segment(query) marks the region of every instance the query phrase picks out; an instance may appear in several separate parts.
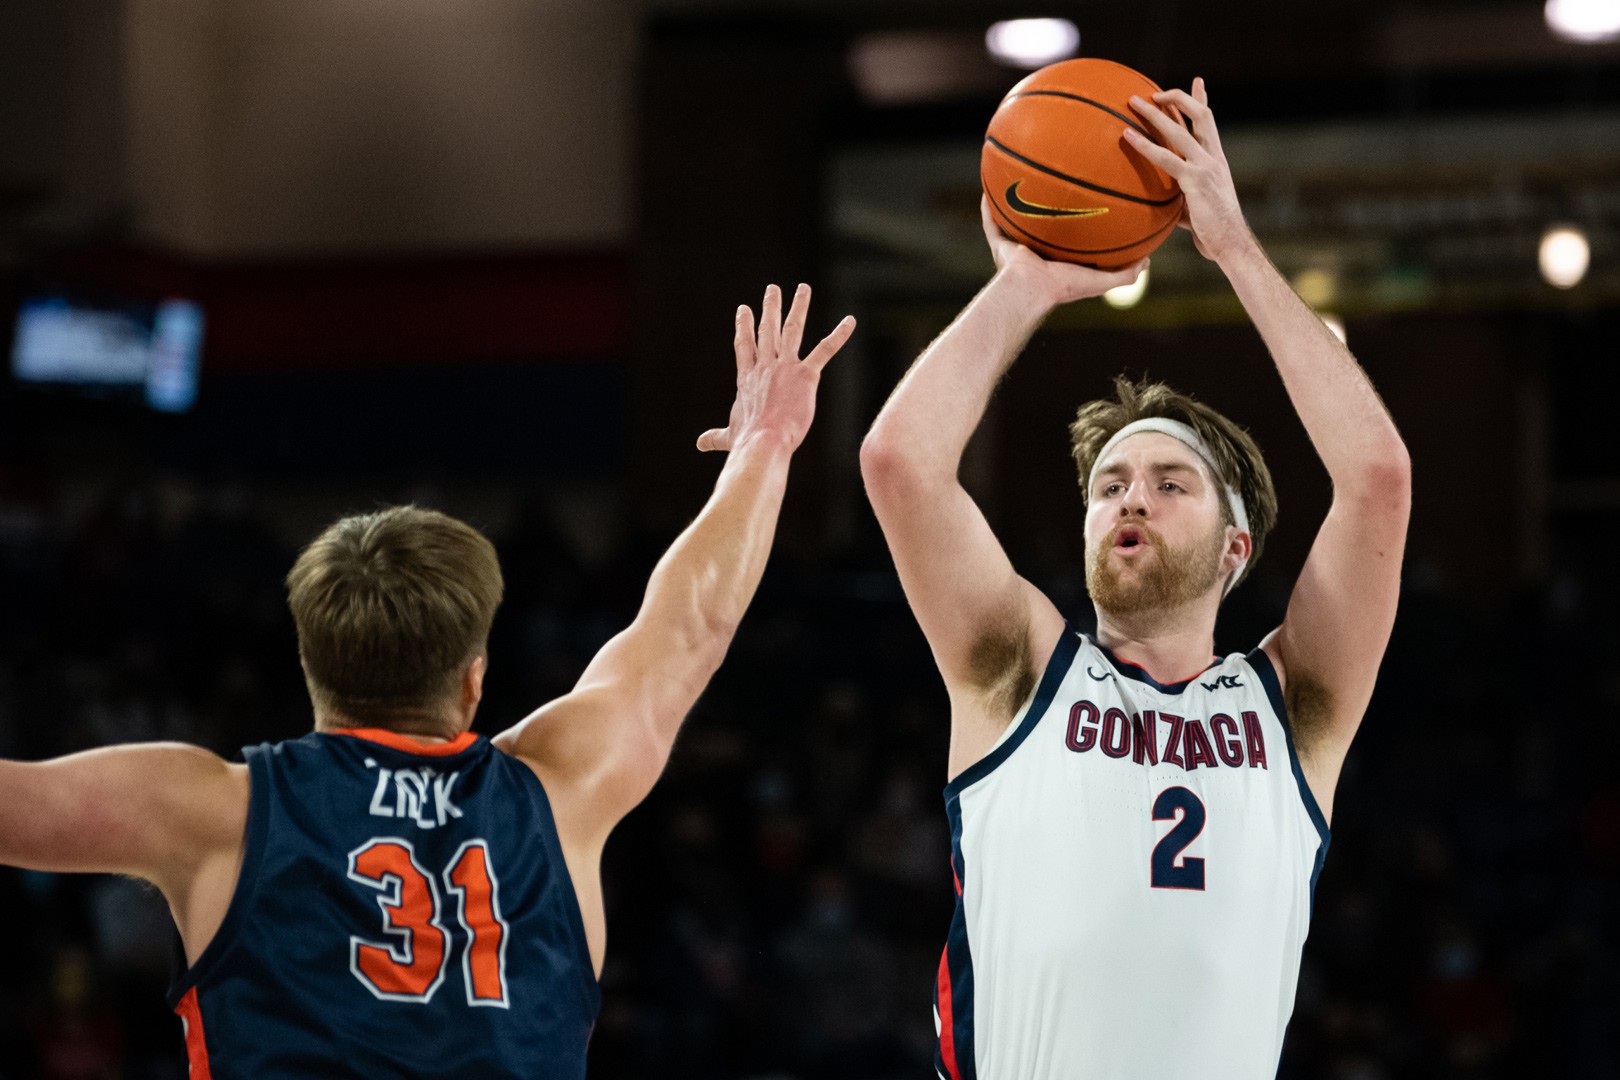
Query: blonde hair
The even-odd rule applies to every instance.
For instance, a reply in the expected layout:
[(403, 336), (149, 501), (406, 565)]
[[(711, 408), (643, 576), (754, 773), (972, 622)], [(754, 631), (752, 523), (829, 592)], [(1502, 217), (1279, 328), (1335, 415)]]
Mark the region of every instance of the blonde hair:
[[(1252, 545), (1249, 566), (1259, 557), (1266, 538), (1276, 522), (1278, 510), (1274, 482), (1256, 443), (1246, 430), (1208, 406), (1161, 383), (1145, 381), (1134, 383), (1122, 376), (1114, 379), (1115, 398), (1095, 400), (1082, 405), (1069, 429), (1072, 455), (1077, 467), (1084, 500), (1089, 503), (1090, 495), (1086, 482), (1100, 452), (1111, 437), (1128, 424), (1144, 418), (1161, 417), (1177, 420), (1191, 426), (1209, 448), (1219, 473), (1217, 479), (1238, 492), (1248, 515)], [(1225, 498), (1218, 499), (1225, 524), (1236, 524)]]
[(333, 709), (355, 722), (386, 724), (390, 714), (433, 707), (454, 693), (467, 664), (486, 649), (489, 630), (504, 587), (495, 549), (477, 529), (441, 513), (411, 505), (338, 519), (305, 548), (286, 577), (288, 597), (311, 694), (318, 706)]

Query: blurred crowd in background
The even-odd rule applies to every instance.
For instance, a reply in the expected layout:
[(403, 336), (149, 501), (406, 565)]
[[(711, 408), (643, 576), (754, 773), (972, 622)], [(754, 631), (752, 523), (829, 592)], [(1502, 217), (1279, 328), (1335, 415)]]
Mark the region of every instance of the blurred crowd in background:
[[(778, 552), (723, 669), (690, 718), (659, 788), (614, 834), (605, 861), (611, 942), (589, 1066), (595, 1080), (637, 1077), (884, 1080), (931, 1075), (933, 982), (953, 900), (942, 802), (948, 712), (941, 686), (874, 527), (850, 553), (818, 559)], [(1339, 787), (1331, 842), (1280, 1075), (1328, 1080), (1618, 1075), (1620, 999), (1620, 734), (1620, 680), (1612, 664), (1620, 630), (1574, 574), (1516, 600), (1488, 605), (1439, 592), (1413, 569), (1376, 696)], [(118, 742), (180, 738), (234, 757), (242, 744), (300, 735), (312, 723), (280, 580), (302, 541), (247, 482), (157, 473), (0, 494), (0, 756), (35, 759)], [(165, 1080), (185, 1076), (179, 1025), (162, 1002), (178, 944), (160, 896), (138, 881), (0, 869), (0, 920), (12, 928), (0, 988), (0, 1080)], [(509, 584), (491, 644), (491, 672), (476, 729), (491, 735), (568, 688), (592, 653), (632, 616), (651, 566), (671, 536), (650, 534), (625, 514), (599, 513), (590, 532), (562, 524), (554, 497), (513, 486), (492, 528)], [(1222, 651), (1249, 647), (1280, 614), (1287, 585), (1264, 566), (1230, 601), (1216, 642)], [(1075, 562), (1043, 566), (1014, 551), (1023, 569), (1085, 628), (1090, 620)], [(380, 492), (458, 510), (454, 482), (443, 479)]]

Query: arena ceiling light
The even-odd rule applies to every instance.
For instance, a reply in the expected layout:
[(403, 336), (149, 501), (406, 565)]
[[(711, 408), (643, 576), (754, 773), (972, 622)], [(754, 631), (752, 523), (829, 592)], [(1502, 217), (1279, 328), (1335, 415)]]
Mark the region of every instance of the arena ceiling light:
[(1034, 69), (1074, 55), (1078, 51), (1080, 35), (1077, 26), (1071, 20), (1056, 18), (1026, 18), (996, 22), (987, 31), (985, 37), (987, 50), (993, 58), (1002, 63), (1023, 68)]
[(1560, 225), (1549, 228), (1542, 236), (1539, 252), (1539, 263), (1542, 276), (1549, 284), (1562, 289), (1572, 288), (1584, 278), (1590, 262), (1590, 249), (1586, 234), (1576, 226)]
[(1571, 41), (1585, 43), (1600, 43), (1620, 39), (1620, 0), (1548, 0), (1543, 11), (1546, 23), (1555, 36)]

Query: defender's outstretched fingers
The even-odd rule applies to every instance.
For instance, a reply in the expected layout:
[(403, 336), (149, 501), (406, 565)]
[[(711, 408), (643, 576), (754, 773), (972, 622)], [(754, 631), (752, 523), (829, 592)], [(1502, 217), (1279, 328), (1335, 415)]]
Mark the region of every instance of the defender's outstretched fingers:
[(842, 347), (849, 339), (856, 325), (854, 316), (846, 316), (815, 348), (803, 361), (819, 372)]
[(760, 315), (758, 338), (758, 352), (763, 359), (768, 361), (776, 358), (781, 334), (781, 296), (780, 289), (772, 283), (766, 289)]
[(791, 305), (783, 325), (780, 349), (782, 355), (797, 360), (807, 317), (807, 311), (812, 289), (807, 284), (801, 283), (797, 288)]
[(747, 305), (740, 305), (736, 313), (734, 333), (734, 348), (739, 375), (751, 368), (757, 363), (754, 322), (751, 310)]

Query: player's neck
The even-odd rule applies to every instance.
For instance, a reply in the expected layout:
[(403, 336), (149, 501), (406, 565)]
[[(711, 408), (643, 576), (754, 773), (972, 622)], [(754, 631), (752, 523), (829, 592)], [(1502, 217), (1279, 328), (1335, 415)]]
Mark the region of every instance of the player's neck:
[(316, 709), (315, 731), (325, 733), (359, 729), (380, 729), (426, 744), (437, 744), (453, 741), (470, 725), (459, 723), (457, 718), (428, 713), (392, 716), (386, 719), (367, 720), (332, 711)]
[(1097, 640), (1120, 659), (1144, 668), (1156, 681), (1168, 684), (1186, 680), (1207, 668), (1213, 655), (1214, 610), (1205, 611), (1200, 604), (1197, 609), (1170, 614), (1162, 612), (1124, 617), (1097, 610)]

